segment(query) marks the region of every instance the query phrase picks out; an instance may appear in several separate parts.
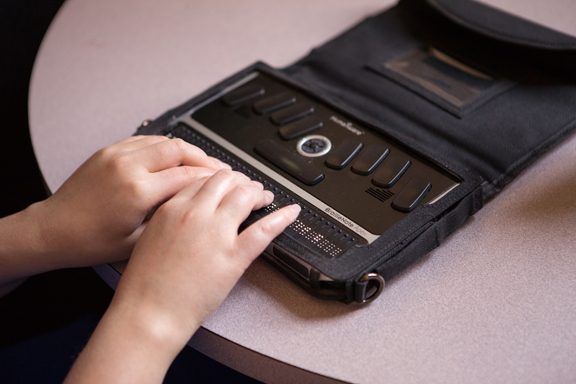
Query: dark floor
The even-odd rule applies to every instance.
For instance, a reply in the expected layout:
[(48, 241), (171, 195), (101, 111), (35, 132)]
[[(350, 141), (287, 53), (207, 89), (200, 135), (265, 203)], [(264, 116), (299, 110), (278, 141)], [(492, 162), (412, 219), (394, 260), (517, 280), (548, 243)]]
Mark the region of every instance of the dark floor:
[[(105, 310), (114, 292), (89, 268), (56, 271), (31, 278), (18, 288), (0, 300), (0, 383), (56, 383), (61, 382), (75, 356), (79, 353), (97, 322)], [(35, 56), (43, 36), (63, 0), (0, 0), (0, 125), (2, 132), (0, 139), (0, 218), (21, 210), (33, 203), (46, 198), (44, 184), (35, 159), (29, 135), (27, 103), (29, 80)], [(167, 382), (225, 383), (255, 383), (249, 378), (237, 373), (187, 347), (169, 373)]]

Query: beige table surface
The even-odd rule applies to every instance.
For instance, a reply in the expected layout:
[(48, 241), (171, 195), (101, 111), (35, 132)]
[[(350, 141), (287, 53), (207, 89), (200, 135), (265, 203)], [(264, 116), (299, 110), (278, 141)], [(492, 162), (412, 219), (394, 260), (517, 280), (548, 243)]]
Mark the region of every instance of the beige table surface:
[[(210, 317), (191, 342), (193, 346), (232, 367), (266, 382), (332, 382), (336, 380), (366, 383), (388, 382), (395, 383), (575, 383), (576, 377), (576, 139), (574, 135), (535, 163), (436, 250), (388, 284), (382, 296), (369, 306), (361, 307), (313, 299), (259, 259), (253, 264), (222, 306)], [(50, 27), (37, 58), (31, 84), (30, 107), (31, 136), (40, 167), (52, 192), (95, 150), (131, 135), (143, 120), (155, 117), (257, 59), (281, 68), (371, 14), (377, 13), (393, 3), (388, 0), (294, 0), (288, 1), (226, 0), (67, 0)], [(542, 23), (555, 21), (555, 28), (576, 34), (576, 2), (563, 0), (554, 12), (531, 11), (535, 7), (519, 7), (524, 18), (542, 15)], [(112, 283), (119, 276), (105, 266), (98, 271)], [(500, 1), (502, 7), (518, 6), (518, 0)]]

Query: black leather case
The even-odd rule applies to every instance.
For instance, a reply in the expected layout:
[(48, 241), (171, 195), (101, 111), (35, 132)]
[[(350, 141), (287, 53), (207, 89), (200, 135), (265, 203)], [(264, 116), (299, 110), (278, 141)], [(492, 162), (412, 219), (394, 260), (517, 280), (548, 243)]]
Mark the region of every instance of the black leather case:
[(365, 302), (373, 280), (361, 279), (368, 273), (375, 273), (387, 280), (437, 246), (481, 207), (485, 201), (497, 193), (524, 168), (572, 132), (576, 126), (576, 78), (573, 66), (576, 61), (576, 40), (570, 37), (471, 1), (447, 0), (402, 0), (398, 5), (364, 21), (313, 51), (307, 57), (280, 71), (258, 62), (139, 129), (139, 134), (156, 134), (163, 131), (178, 116), (256, 70), (268, 74), (313, 96), (332, 108), (373, 129), (450, 171), (462, 180), (460, 185), (434, 204), (420, 206), (370, 244), (358, 247), (337, 260), (308, 259), (305, 250), (293, 244), (284, 244), (303, 259), (341, 283), (341, 287), (335, 292), (317, 283), (305, 282), (289, 269), (282, 270), (291, 279), (316, 296), (350, 302)]

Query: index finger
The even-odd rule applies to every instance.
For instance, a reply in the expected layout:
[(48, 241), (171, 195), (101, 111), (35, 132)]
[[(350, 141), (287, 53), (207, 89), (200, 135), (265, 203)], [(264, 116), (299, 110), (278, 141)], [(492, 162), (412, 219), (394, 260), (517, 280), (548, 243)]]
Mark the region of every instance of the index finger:
[(230, 166), (214, 158), (207, 156), (206, 153), (199, 148), (188, 143), (182, 139), (176, 138), (177, 139), (166, 140), (137, 150), (134, 155), (136, 160), (142, 164), (150, 172), (157, 172), (166, 169), (182, 165), (195, 166), (216, 169), (214, 170), (225, 169), (230, 169)]

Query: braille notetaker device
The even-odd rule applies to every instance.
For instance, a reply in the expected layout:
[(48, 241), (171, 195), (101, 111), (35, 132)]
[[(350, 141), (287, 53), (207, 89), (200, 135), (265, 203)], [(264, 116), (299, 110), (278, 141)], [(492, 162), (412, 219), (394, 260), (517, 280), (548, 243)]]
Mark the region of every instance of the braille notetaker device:
[[(315, 267), (314, 259), (337, 263), (340, 257), (355, 248), (369, 245), (420, 205), (433, 204), (460, 184), (460, 177), (340, 112), (294, 86), (289, 85), (260, 69), (248, 74), (174, 119), (170, 127), (162, 133), (171, 137), (181, 138), (202, 149), (208, 154), (230, 164), (235, 170), (263, 183), (264, 187), (274, 193), (275, 199), (271, 205), (252, 214), (247, 221), (246, 225), (286, 205), (297, 203), (302, 207), (301, 215), (279, 238), (268, 247), (265, 254), (275, 265), (295, 276), (305, 285), (323, 287), (317, 294), (322, 297), (343, 299), (346, 286)], [(365, 274), (365, 282), (372, 282), (370, 299), (374, 299), (384, 286), (384, 279), (376, 274)], [(300, 258), (301, 251), (307, 252), (308, 260)]]
[[(491, 36), (479, 36), (447, 17), (452, 1), (404, 0), (388, 11), (367, 20), (282, 71), (258, 62), (137, 130), (141, 134), (160, 134), (184, 139), (262, 184), (276, 196), (272, 204), (251, 214), (241, 229), (285, 205), (298, 203), (302, 208), (299, 218), (269, 245), (263, 256), (288, 277), (316, 297), (362, 303), (372, 301), (381, 293), (386, 281), (439, 244), (529, 163), (528, 159), (536, 157), (576, 125), (576, 113), (564, 104), (576, 98), (575, 87), (566, 87), (558, 98), (546, 98), (546, 85), (524, 84), (522, 78), (504, 77), (518, 60), (516, 50)], [(548, 125), (529, 128), (531, 135), (517, 142), (519, 118), (537, 121), (538, 108), (530, 108), (530, 103), (556, 111)], [(470, 49), (469, 38), (493, 50), (494, 58), (474, 67), (474, 60), (479, 60), (477, 49)], [(499, 21), (503, 14), (472, 2), (461, 17), (492, 14)], [(505, 28), (520, 20), (504, 14)], [(458, 54), (460, 62), (437, 47)], [(446, 36), (460, 36), (458, 40), (445, 42)], [(542, 93), (532, 92), (537, 86)]]

